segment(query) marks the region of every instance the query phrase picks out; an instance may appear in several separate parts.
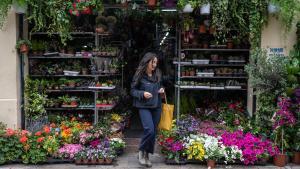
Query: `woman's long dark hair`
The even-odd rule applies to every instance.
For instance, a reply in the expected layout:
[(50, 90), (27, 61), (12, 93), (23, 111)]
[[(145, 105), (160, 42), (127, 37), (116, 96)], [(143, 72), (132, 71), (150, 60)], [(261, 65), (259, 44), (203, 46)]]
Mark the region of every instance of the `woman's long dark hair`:
[[(147, 52), (143, 57), (139, 64), (139, 65), (134, 75), (133, 80), (134, 85), (137, 85), (142, 77), (143, 76), (145, 75), (148, 64), (148, 63), (156, 58), (158, 59), (158, 57), (155, 53), (149, 52)], [(159, 66), (157, 66), (152, 75), (156, 82), (160, 82), (161, 80), (161, 73), (158, 67)]]

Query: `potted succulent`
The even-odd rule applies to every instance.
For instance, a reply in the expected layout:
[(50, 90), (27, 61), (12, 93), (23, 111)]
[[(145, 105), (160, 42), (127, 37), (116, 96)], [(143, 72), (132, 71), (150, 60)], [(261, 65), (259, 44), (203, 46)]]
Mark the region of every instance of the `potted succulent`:
[(22, 39), (18, 40), (18, 41), (16, 45), (16, 49), (19, 49), (20, 52), (24, 54), (28, 54), (29, 50), (30, 49), (32, 44), (31, 43), (29, 40), (25, 39)]

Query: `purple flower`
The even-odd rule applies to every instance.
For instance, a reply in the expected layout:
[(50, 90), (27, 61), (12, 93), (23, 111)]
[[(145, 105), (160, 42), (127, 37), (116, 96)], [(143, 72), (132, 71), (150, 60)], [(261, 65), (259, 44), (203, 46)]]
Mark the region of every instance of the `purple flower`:
[(182, 143), (180, 141), (176, 141), (178, 142), (173, 143), (171, 149), (171, 151), (175, 152), (180, 151), (184, 148)]

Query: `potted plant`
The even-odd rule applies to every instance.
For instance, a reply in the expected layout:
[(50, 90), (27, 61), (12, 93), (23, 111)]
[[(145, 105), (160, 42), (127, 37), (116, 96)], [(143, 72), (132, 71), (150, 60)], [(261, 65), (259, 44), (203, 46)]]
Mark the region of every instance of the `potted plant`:
[(29, 50), (31, 47), (31, 42), (29, 40), (25, 39), (22, 39), (18, 40), (18, 41), (16, 45), (16, 49), (19, 49), (20, 52), (24, 54), (28, 54)]
[(289, 111), (291, 103), (290, 98), (280, 97), (278, 99), (278, 105), (279, 109), (274, 114), (272, 118), (273, 125), (274, 131), (272, 134), (276, 144), (280, 147), (281, 152), (278, 154), (274, 156), (274, 165), (275, 165), (279, 167), (283, 167), (286, 165), (287, 157), (285, 150), (287, 150), (289, 147), (287, 139), (289, 138), (289, 135), (287, 134), (287, 130), (295, 125), (296, 120), (292, 113)]
[(206, 26), (203, 24), (202, 23), (199, 27), (199, 33), (206, 33)]
[(232, 38), (228, 38), (226, 43), (227, 45), (227, 49), (233, 49), (233, 42)]
[(68, 80), (68, 86), (72, 88), (75, 88), (76, 84), (76, 80)]
[(152, 8), (156, 6), (156, 0), (147, 0), (148, 7)]
[(107, 22), (106, 17), (105, 17), (101, 15), (100, 15), (96, 17), (96, 27), (95, 29), (96, 33), (105, 33), (107, 29)]

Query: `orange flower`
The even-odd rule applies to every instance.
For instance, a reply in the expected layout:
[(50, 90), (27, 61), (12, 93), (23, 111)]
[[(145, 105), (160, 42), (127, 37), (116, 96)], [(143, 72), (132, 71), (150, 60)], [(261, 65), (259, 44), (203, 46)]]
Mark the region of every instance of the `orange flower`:
[(41, 136), (43, 134), (41, 133), (43, 132), (39, 131), (35, 133), (35, 136)]
[(44, 137), (41, 137), (37, 139), (37, 142), (40, 143), (44, 141)]
[(25, 143), (28, 139), (26, 136), (22, 136), (20, 139), (21, 144), (22, 143)]
[(15, 134), (15, 131), (12, 129), (8, 128), (7, 130), (6, 128), (6, 134), (7, 136), (11, 136)]
[(56, 127), (55, 123), (51, 123), (50, 126), (51, 128), (55, 128)]
[(76, 121), (76, 117), (72, 117), (71, 121)]
[(81, 124), (79, 122), (76, 126), (77, 129), (80, 129), (81, 128)]
[(44, 128), (43, 128), (45, 133), (48, 134), (50, 133), (50, 128), (48, 126), (44, 126)]

